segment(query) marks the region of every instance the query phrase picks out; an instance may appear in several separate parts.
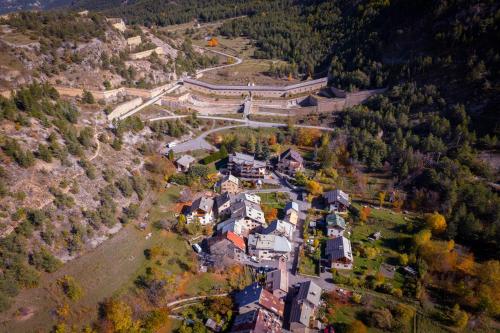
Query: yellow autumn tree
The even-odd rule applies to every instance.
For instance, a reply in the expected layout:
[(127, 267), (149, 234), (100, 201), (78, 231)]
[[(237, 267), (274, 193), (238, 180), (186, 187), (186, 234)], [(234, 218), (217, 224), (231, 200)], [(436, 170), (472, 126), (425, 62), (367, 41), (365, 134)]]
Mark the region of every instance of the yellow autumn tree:
[(315, 196), (319, 195), (323, 193), (323, 187), (317, 182), (313, 180), (311, 180), (307, 183), (306, 187), (308, 192)]
[(435, 212), (431, 214), (427, 214), (425, 220), (428, 227), (429, 227), (433, 234), (439, 234), (443, 233), (446, 229), (447, 226), (446, 221), (444, 216), (436, 212)]
[(358, 320), (354, 320), (354, 321), (350, 323), (346, 330), (347, 333), (365, 333), (368, 331), (366, 326), (362, 322)]

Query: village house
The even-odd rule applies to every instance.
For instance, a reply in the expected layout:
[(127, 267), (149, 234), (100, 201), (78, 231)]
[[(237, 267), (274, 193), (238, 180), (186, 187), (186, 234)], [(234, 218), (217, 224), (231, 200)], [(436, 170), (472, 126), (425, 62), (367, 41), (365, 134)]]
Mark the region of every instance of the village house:
[(215, 201), (217, 214), (219, 218), (227, 217), (231, 215), (230, 207), (233, 201), (233, 200), (232, 196), (227, 192), (225, 192), (215, 198)]
[(273, 313), (282, 318), (284, 313), (284, 302), (270, 292), (266, 290), (256, 282), (246, 287), (235, 296), (235, 303), (237, 304), (240, 315), (241, 314), (256, 310), (263, 309), (267, 310)]
[(242, 193), (238, 195), (232, 195), (228, 193), (225, 193), (216, 198), (217, 210), (220, 218), (225, 218), (229, 216), (230, 217), (217, 225), (217, 232), (220, 233), (231, 231), (241, 236), (247, 237), (251, 231), (258, 230), (267, 227), (264, 214), (260, 206), (261, 199), (258, 195)]
[(229, 231), (224, 234), (209, 238), (207, 241), (209, 252), (212, 256), (216, 264), (225, 267), (229, 266), (237, 262), (244, 262), (246, 258), (246, 247), (244, 239), (233, 232)]
[(175, 159), (175, 163), (179, 172), (188, 172), (192, 164), (196, 161), (195, 158), (189, 155), (182, 155), (181, 157), (176, 160)]
[(216, 186), (220, 189), (220, 193), (228, 192), (230, 194), (236, 194), (240, 192), (240, 183), (238, 178), (230, 174), (226, 176), (225, 176), (218, 182)]
[(240, 218), (245, 219), (247, 223), (250, 230), (260, 226), (265, 228), (266, 224), (264, 213), (261, 209), (260, 205), (256, 204), (253, 202), (246, 200), (238, 201), (234, 203), (230, 206), (231, 218)]
[(235, 317), (230, 333), (282, 333), (282, 324), (281, 320), (278, 316), (271, 312), (263, 309), (259, 309), (257, 310), (253, 310), (239, 315)]
[(288, 273), (285, 265), (285, 269), (278, 269), (271, 271), (266, 274), (265, 289), (271, 292), (280, 299), (285, 300), (288, 292), (288, 286), (289, 280)]
[(350, 206), (350, 202), (349, 195), (342, 191), (337, 189), (337, 190), (330, 191), (323, 194), (324, 199), (330, 212), (345, 213)]
[(236, 175), (240, 177), (249, 178), (263, 178), (267, 173), (267, 163), (264, 161), (260, 161), (256, 160), (253, 156), (236, 152), (229, 156), (228, 167), (231, 173)]
[(214, 201), (210, 198), (203, 196), (196, 200), (192, 203), (186, 216), (187, 223), (191, 223), (197, 221), (203, 225), (206, 225), (212, 223), (214, 219), (214, 214), (213, 209)]
[(352, 269), (353, 263), (353, 258), (350, 240), (342, 236), (338, 237), (327, 240), (325, 253), (328, 261), (329, 261), (331, 268), (340, 269)]
[(344, 219), (342, 217), (335, 213), (331, 214), (328, 214), (325, 219), (326, 228), (328, 237), (336, 237), (343, 236), (346, 228), (346, 223)]
[(288, 260), (292, 247), (289, 241), (285, 237), (273, 235), (265, 235), (255, 233), (257, 234), (250, 234), (248, 237), (248, 249), (249, 255), (254, 256), (261, 260), (270, 260), (282, 257), (282, 256)]
[(295, 226), (289, 222), (281, 220), (275, 220), (268, 225), (268, 227), (262, 230), (262, 234), (269, 235), (273, 235), (286, 237), (288, 240), (292, 241), (293, 239), (293, 234), (295, 230)]
[(301, 171), (304, 170), (303, 159), (301, 155), (296, 151), (292, 149), (289, 149), (278, 156), (278, 162), (276, 166), (276, 170), (281, 173), (285, 174), (289, 176), (294, 177), (297, 171)]
[(305, 333), (314, 331), (309, 328), (311, 322), (315, 315), (315, 313), (320, 304), (322, 289), (313, 282), (309, 280), (300, 284), (300, 286), (293, 300), (290, 315), (289, 328), (292, 333)]

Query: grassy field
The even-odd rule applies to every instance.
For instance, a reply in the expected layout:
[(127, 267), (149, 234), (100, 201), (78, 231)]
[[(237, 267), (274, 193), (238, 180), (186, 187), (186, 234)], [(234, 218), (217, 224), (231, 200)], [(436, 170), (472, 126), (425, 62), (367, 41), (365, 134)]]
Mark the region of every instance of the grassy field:
[(295, 80), (290, 81), (286, 79), (277, 79), (267, 75), (272, 62), (277, 65), (283, 62), (274, 60), (249, 59), (240, 64), (223, 69), (211, 71), (204, 73), (202, 80), (208, 82), (216, 84), (236, 84), (245, 85), (251, 82), (264, 85), (287, 85), (299, 82)]

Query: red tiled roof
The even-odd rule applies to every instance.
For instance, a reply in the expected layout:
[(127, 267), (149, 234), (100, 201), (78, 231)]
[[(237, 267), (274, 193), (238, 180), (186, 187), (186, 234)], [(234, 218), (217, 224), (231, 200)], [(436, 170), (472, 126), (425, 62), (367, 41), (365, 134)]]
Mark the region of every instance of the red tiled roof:
[(245, 243), (244, 239), (233, 232), (232, 231), (228, 231), (226, 235), (226, 238), (230, 241), (236, 246), (243, 251), (245, 251)]
[(275, 313), (281, 317), (283, 317), (284, 311), (284, 303), (277, 297), (270, 292), (264, 289), (263, 289), (260, 297), (259, 304), (265, 308)]

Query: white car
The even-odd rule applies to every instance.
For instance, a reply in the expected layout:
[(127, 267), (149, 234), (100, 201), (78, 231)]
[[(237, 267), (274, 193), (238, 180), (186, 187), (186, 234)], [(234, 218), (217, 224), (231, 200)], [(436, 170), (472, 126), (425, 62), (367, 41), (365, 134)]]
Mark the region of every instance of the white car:
[(260, 261), (257, 257), (253, 256), (251, 256), (250, 259), (252, 262), (259, 263)]
[(175, 141), (173, 141), (167, 144), (167, 148), (171, 148), (175, 147), (178, 143)]

